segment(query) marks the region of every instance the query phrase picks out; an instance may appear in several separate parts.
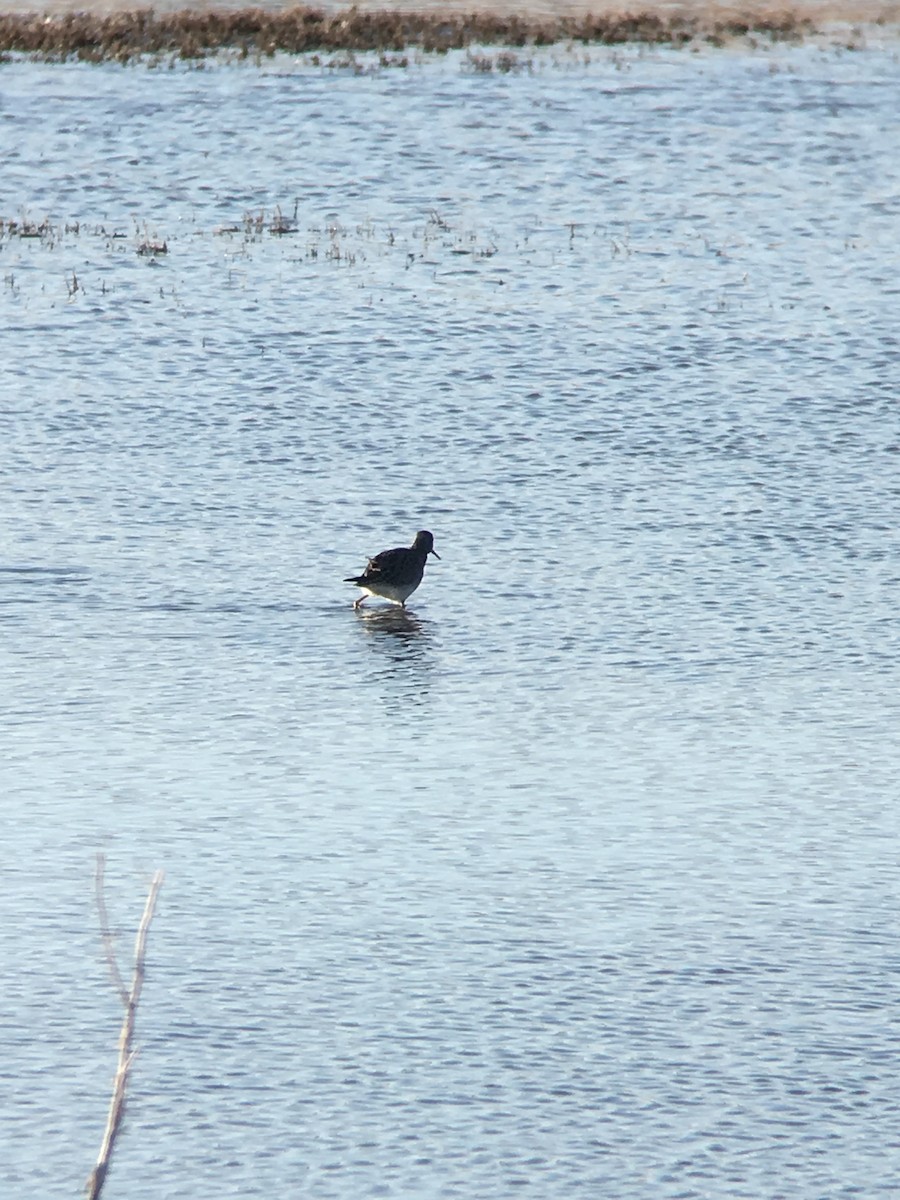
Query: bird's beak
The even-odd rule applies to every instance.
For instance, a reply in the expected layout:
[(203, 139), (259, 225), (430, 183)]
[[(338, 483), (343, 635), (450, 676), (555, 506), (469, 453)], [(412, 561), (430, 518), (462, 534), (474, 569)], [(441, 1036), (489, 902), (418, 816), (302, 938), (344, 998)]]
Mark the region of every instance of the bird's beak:
[(440, 555), (432, 548), (429, 553), (440, 560)]

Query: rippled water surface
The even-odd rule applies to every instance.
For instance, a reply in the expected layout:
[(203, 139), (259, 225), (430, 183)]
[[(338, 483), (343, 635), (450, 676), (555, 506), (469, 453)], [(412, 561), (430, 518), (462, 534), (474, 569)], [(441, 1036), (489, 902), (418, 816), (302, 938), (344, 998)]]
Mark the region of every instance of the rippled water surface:
[[(833, 1198), (900, 1194), (898, 954), (898, 655), (900, 74), (893, 46), (850, 54), (808, 47), (694, 53), (548, 50), (501, 71), (472, 55), (362, 71), (291, 61), (185, 69), (0, 65), (2, 151), (0, 269), (3, 537), (0, 558), (3, 868), (0, 893), (5, 1198), (54, 1200), (76, 1194), (100, 1144), (120, 1015), (101, 949), (91, 881), (96, 850), (108, 854), (109, 903), (126, 959), (152, 869), (167, 873), (151, 936), (130, 1109), (105, 1196), (140, 1200), (273, 1197)], [(356, 614), (345, 574), (429, 528), (439, 553), (405, 614), (375, 602)]]

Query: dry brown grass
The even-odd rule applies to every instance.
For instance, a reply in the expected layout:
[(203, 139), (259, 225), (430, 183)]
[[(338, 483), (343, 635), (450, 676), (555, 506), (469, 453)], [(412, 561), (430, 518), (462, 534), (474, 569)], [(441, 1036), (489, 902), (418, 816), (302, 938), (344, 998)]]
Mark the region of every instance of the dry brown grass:
[(429, 53), (489, 44), (515, 48), (547, 45), (562, 41), (611, 45), (629, 42), (680, 45), (699, 39), (715, 44), (754, 34), (773, 39), (796, 39), (814, 31), (811, 18), (791, 11), (750, 11), (745, 15), (708, 8), (703, 16), (683, 9), (553, 16), (521, 16), (492, 12), (466, 14), (440, 11), (370, 11), (354, 8), (339, 13), (301, 7), (278, 11), (260, 9), (157, 11), (150, 10), (93, 12), (66, 11), (0, 14), (0, 52), (15, 52), (50, 61), (73, 59), (126, 62), (136, 58), (170, 56), (193, 60), (225, 50), (244, 56), (267, 56), (279, 52), (364, 52), (399, 53), (413, 48)]

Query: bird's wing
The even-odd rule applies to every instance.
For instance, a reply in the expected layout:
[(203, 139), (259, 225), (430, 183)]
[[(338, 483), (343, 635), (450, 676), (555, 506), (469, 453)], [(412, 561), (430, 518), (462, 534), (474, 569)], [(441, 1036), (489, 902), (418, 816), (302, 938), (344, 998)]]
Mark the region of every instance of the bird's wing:
[(399, 548), (383, 551), (368, 560), (368, 563), (365, 574), (370, 575), (382, 574), (385, 570), (390, 570), (392, 566), (396, 563), (398, 556), (402, 556), (404, 552), (404, 548)]

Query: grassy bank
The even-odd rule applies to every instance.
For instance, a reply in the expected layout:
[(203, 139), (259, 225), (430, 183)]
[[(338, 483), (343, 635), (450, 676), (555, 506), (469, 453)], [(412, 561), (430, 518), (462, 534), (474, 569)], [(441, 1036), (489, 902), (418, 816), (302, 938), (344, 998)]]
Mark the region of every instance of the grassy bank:
[(126, 62), (145, 57), (173, 56), (193, 60), (224, 51), (244, 56), (318, 52), (379, 52), (392, 55), (412, 50), (436, 53), (478, 45), (514, 47), (541, 46), (564, 41), (608, 45), (628, 43), (683, 45), (696, 41), (720, 45), (738, 38), (798, 39), (815, 31), (810, 18), (789, 11), (772, 15), (695, 16), (648, 11), (620, 14), (544, 17), (426, 12), (348, 10), (336, 13), (300, 7), (272, 12), (252, 8), (229, 11), (189, 10), (159, 13), (149, 9), (124, 12), (0, 13), (0, 53), (19, 53), (47, 61), (73, 60)]

